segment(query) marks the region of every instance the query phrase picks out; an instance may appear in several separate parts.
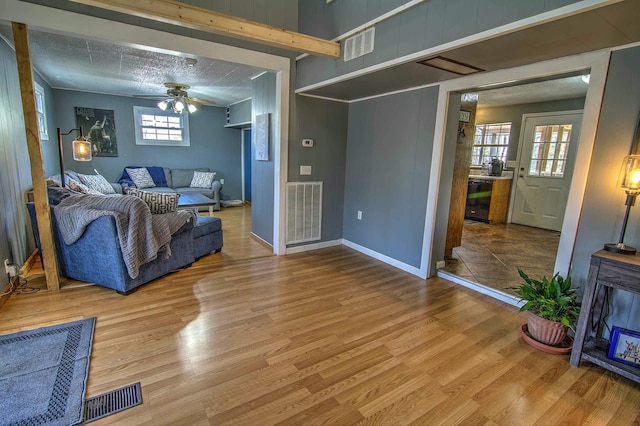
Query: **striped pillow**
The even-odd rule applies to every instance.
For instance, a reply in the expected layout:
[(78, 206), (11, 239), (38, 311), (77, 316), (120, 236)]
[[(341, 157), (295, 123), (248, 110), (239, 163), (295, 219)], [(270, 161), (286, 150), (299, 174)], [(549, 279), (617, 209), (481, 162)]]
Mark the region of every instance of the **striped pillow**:
[(132, 195), (142, 199), (149, 207), (152, 214), (163, 214), (177, 211), (178, 200), (180, 193), (167, 193), (144, 191), (133, 188), (127, 188), (127, 195)]

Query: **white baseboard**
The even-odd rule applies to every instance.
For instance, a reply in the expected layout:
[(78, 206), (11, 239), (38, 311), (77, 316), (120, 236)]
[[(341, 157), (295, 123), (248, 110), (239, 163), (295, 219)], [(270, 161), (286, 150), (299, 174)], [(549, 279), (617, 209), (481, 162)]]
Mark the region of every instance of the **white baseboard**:
[(426, 279), (426, 271), (422, 271), (421, 269), (397, 260), (395, 259), (362, 246), (345, 239), (343, 239), (342, 244), (357, 251), (388, 264), (404, 271), (408, 272), (421, 278)]
[(286, 254), (291, 254), (309, 251), (325, 248), (341, 245), (343, 244), (343, 239), (337, 239), (339, 240), (334, 240), (317, 243), (298, 246), (286, 248)]
[(517, 297), (472, 281), (467, 280), (463, 278), (442, 270), (437, 270), (437, 276), (439, 277), (463, 286), (475, 291), (489, 296), (513, 306), (519, 307), (523, 305), (523, 302), (519, 302)]

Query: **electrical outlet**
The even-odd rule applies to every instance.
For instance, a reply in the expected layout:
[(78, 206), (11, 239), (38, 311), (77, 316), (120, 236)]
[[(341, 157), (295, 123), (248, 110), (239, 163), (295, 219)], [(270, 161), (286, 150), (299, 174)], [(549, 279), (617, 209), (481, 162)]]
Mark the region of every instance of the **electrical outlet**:
[(220, 179), (220, 182), (223, 186), (225, 182), (225, 180), (224, 179)]
[(446, 266), (446, 262), (443, 260), (436, 262), (436, 269), (442, 269)]
[(357, 211), (357, 218), (358, 220), (362, 220), (362, 211)]

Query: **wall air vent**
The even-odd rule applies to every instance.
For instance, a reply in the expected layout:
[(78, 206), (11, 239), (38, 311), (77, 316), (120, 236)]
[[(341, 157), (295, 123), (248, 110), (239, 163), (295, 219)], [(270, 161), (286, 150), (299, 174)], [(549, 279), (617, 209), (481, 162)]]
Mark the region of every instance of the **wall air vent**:
[(436, 68), (460, 75), (467, 75), (475, 73), (484, 71), (483, 69), (470, 65), (450, 59), (445, 57), (440, 56), (436, 56), (431, 58), (419, 61), (418, 63)]
[(286, 207), (287, 211), (286, 220), (286, 243), (289, 244), (321, 240), (322, 208), (322, 182), (288, 182), (286, 185)]
[(366, 30), (346, 39), (344, 43), (344, 61), (346, 62), (364, 55), (373, 51), (374, 47), (375, 33), (375, 27), (372, 27)]

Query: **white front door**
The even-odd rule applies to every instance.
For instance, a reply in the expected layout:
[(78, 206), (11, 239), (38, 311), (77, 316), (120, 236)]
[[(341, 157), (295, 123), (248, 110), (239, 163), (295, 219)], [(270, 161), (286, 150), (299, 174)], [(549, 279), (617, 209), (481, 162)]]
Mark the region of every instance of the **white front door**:
[(524, 225), (552, 230), (561, 231), (577, 151), (582, 113), (552, 113), (548, 115), (538, 115), (525, 118), (520, 159), (517, 171), (514, 204), (512, 212), (512, 222)]

